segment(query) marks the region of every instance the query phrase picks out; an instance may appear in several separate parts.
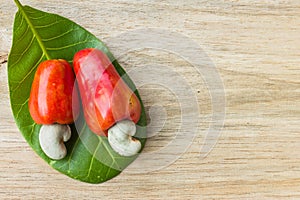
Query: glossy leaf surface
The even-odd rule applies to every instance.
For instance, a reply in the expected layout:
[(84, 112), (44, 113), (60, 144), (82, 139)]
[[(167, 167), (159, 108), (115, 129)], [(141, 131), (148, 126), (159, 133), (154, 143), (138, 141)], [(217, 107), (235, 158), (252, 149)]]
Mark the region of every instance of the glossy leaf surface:
[[(11, 105), (14, 117), (17, 125), (26, 140), (35, 152), (55, 169), (75, 179), (86, 182), (93, 183), (100, 183), (110, 179), (117, 175), (133, 161), (137, 157), (123, 157), (114, 152), (108, 143), (107, 138), (96, 135), (89, 130), (82, 115), (76, 124), (71, 126), (72, 130), (72, 135), (71, 140), (66, 143), (68, 154), (64, 159), (57, 161), (49, 159), (42, 151), (39, 144), (38, 137), (40, 125), (35, 124), (30, 115), (28, 107), (28, 103), (31, 86), (37, 66), (41, 62), (48, 59), (64, 59), (71, 62), (75, 53), (82, 49), (91, 47), (100, 49), (107, 54), (120, 75), (132, 90), (140, 97), (133, 83), (105, 45), (105, 44), (83, 28), (75, 23), (61, 16), (44, 12), (27, 6), (23, 6), (17, 1), (15, 1), (19, 9), (15, 16), (13, 31), (13, 42), (8, 62), (8, 75)], [(137, 130), (143, 147), (146, 140), (146, 128), (141, 128)], [(138, 124), (142, 127), (146, 127), (146, 115), (142, 105), (142, 112), (140, 120)]]

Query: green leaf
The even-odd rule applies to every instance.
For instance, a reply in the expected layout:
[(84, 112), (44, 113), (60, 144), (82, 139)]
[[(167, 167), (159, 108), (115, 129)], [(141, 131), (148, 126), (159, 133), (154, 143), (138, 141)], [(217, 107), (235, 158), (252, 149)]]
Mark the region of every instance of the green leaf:
[[(45, 155), (40, 147), (38, 137), (40, 125), (35, 124), (30, 115), (28, 107), (28, 101), (32, 82), (38, 64), (44, 60), (51, 59), (64, 59), (71, 62), (75, 53), (80, 50), (85, 48), (92, 47), (100, 49), (106, 53), (113, 63), (118, 72), (133, 91), (140, 97), (133, 83), (105, 45), (105, 44), (83, 28), (75, 23), (61, 16), (44, 12), (27, 6), (23, 6), (16, 0), (15, 1), (19, 9), (15, 16), (13, 31), (13, 42), (8, 61), (8, 75), (11, 106), (16, 123), (22, 134), (34, 151), (50, 165), (57, 170), (75, 179), (91, 183), (100, 183), (108, 180), (116, 176), (134, 160), (137, 156), (129, 157), (123, 157), (114, 152), (110, 146), (106, 137), (97, 136), (90, 131), (86, 124), (82, 114), (78, 121), (83, 123), (71, 125), (72, 131), (72, 137), (66, 144), (68, 152), (67, 156), (63, 159), (58, 161), (52, 160)], [(143, 105), (141, 120), (137, 123), (143, 128), (138, 129), (139, 140), (141, 141), (143, 147), (146, 141), (146, 122), (146, 117)]]

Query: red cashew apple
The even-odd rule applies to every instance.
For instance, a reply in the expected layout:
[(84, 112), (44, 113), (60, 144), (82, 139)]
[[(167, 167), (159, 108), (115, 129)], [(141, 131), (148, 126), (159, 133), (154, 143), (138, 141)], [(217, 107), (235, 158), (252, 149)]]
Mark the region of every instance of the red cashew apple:
[(86, 122), (90, 129), (95, 133), (102, 136), (106, 135), (105, 131), (115, 124), (115, 123), (124, 119), (132, 120), (136, 124), (140, 118), (141, 110), (141, 105), (138, 98), (122, 79), (105, 53), (97, 49), (91, 48), (84, 49), (76, 53), (73, 60), (74, 68), (81, 98)]
[[(32, 117), (34, 121), (38, 124), (51, 124), (55, 123), (64, 124), (68, 124), (72, 123), (76, 119), (79, 114), (79, 102), (78, 95), (75, 89), (73, 94), (73, 92), (75, 77), (72, 68), (68, 62), (59, 58), (58, 60), (48, 60), (40, 63), (35, 74), (31, 89), (29, 101), (29, 110)], [(73, 102), (74, 106), (71, 106)]]

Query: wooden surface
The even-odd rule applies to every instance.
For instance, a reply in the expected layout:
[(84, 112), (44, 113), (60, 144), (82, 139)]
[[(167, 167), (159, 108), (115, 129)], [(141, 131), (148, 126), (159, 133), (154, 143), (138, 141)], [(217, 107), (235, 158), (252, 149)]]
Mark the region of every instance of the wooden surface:
[[(264, 0), (198, 1), (194, 0), (176, 1), (104, 1), (96, 0), (84, 1), (76, 0), (71, 2), (64, 0), (42, 1), (23, 0), (22, 3), (45, 11), (57, 13), (73, 20), (89, 30), (103, 41), (124, 32), (141, 28), (159, 28), (182, 34), (198, 43), (215, 64), (223, 81), (226, 100), (226, 114), (223, 128), (217, 144), (206, 158), (199, 158), (199, 152), (209, 125), (209, 117), (211, 113), (211, 99), (203, 79), (193, 77), (193, 68), (177, 55), (159, 50), (143, 49), (121, 56), (122, 49), (114, 45), (111, 50), (120, 60), (121, 64), (128, 70), (131, 66), (141, 66), (145, 63), (167, 65), (183, 75), (197, 92), (201, 120), (197, 134), (190, 147), (173, 163), (157, 170), (143, 173), (137, 173), (126, 171), (114, 179), (99, 185), (86, 184), (71, 179), (52, 169), (34, 153), (22, 137), (15, 124), (10, 107), (7, 80), (7, 57), (11, 46), (13, 17), (17, 9), (12, 1), (0, 0), (0, 64), (0, 199), (218, 199), (300, 199), (300, 65), (300, 0)], [(172, 93), (158, 85), (152, 84), (140, 88), (147, 110), (157, 103), (165, 108), (168, 117), (165, 125), (158, 135), (149, 139), (145, 152), (155, 151), (167, 145), (174, 137), (174, 131), (180, 121), (180, 111)]]

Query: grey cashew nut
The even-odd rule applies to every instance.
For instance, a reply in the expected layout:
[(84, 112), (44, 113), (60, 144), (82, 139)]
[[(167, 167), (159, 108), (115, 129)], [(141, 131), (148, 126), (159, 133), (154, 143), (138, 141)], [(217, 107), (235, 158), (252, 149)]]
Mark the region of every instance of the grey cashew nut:
[(113, 149), (115, 151), (119, 154), (123, 156), (132, 156), (136, 154), (140, 151), (141, 147), (141, 145), (140, 141), (132, 137), (133, 136), (135, 135), (136, 131), (136, 127), (135, 123), (129, 120), (124, 120), (119, 122), (118, 122), (112, 127), (108, 130), (108, 140), (110, 145)]
[(52, 159), (59, 160), (65, 157), (67, 153), (67, 150), (64, 143), (65, 142), (69, 140), (71, 136), (71, 130), (69, 126), (67, 125), (57, 124), (53, 124), (51, 125), (44, 125), (41, 127), (39, 135), (39, 139), (40, 145), (42, 149), (47, 156)]

